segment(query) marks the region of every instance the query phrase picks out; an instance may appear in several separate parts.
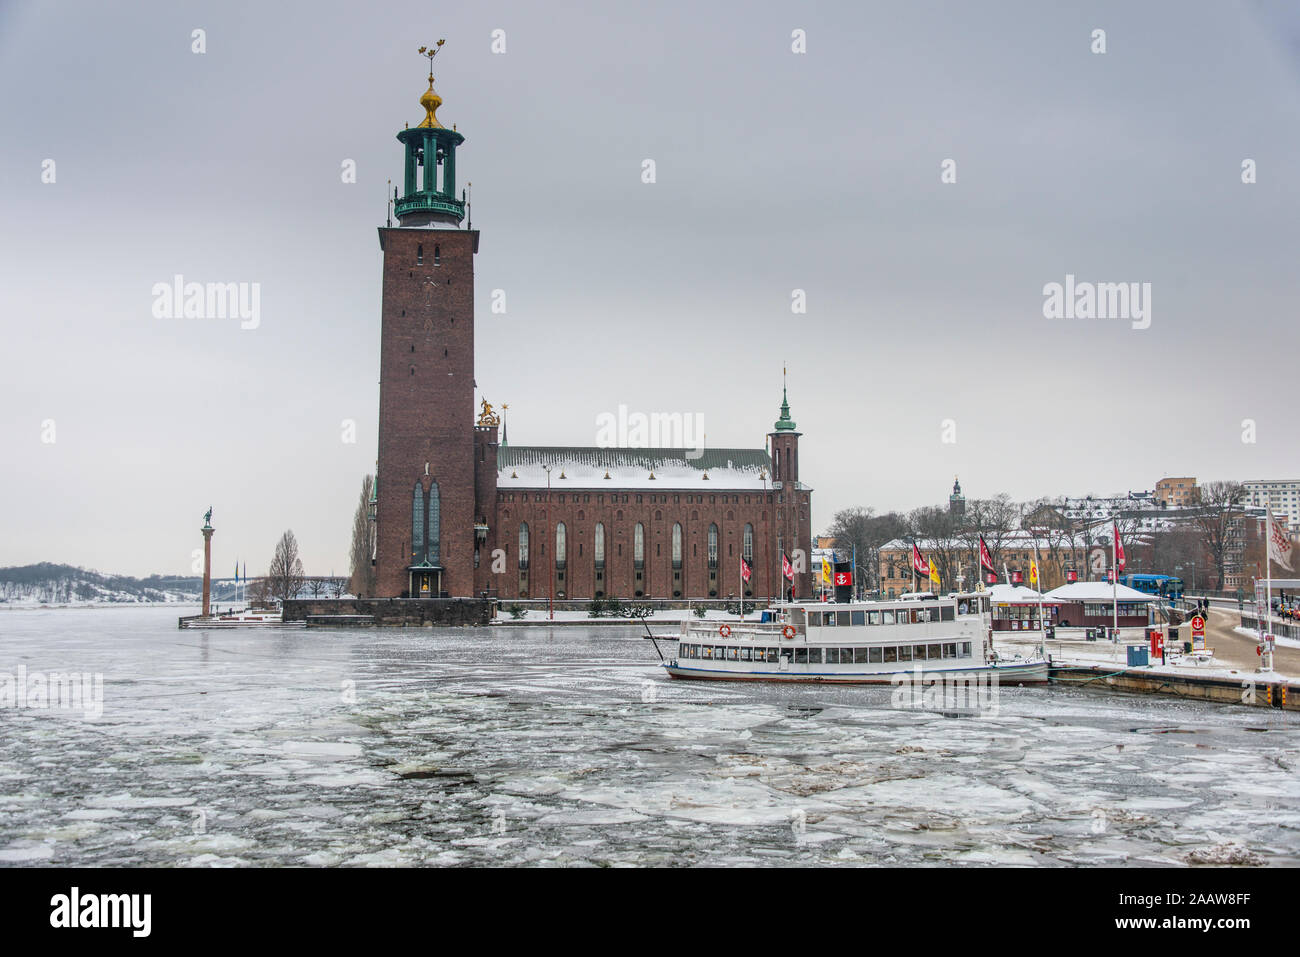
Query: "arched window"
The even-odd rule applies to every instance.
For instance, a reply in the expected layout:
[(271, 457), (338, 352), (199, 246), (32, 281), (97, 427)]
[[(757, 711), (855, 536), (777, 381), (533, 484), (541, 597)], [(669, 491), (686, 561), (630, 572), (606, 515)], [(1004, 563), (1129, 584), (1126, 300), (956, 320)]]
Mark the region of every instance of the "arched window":
[(519, 570), (523, 571), (528, 569), (529, 565), (529, 530), (526, 522), (521, 522), (519, 529), (518, 564)]
[(411, 564), (418, 564), (423, 560), (425, 551), (425, 499), (424, 490), (421, 483), (416, 482), (413, 493), (412, 515)]
[(780, 476), (780, 449), (774, 449), (773, 456), (774, 454), (773, 478), (779, 480)]
[(672, 564), (674, 569), (680, 569), (682, 564), (682, 525), (675, 522), (672, 533)]
[(556, 527), (555, 561), (557, 568), (563, 568), (566, 563), (567, 552), (566, 545), (566, 527), (564, 522), (559, 522)]
[(429, 494), (428, 519), (427, 554), (430, 563), (436, 565), (440, 564), (440, 494), (437, 482), (432, 482)]
[(752, 564), (753, 560), (753, 528), (752, 524), (746, 524), (744, 528), (743, 543), (743, 556), (747, 562)]
[(708, 539), (707, 561), (709, 569), (716, 569), (718, 565), (718, 526), (712, 523), (709, 528)]
[(642, 523), (636, 523), (634, 530), (634, 546), (633, 550), (634, 564), (636, 568), (641, 568), (644, 564), (644, 527)]
[(434, 265), (440, 265), (440, 245), (435, 244), (434, 257)]
[(423, 265), (423, 247), (421, 243), (417, 247), (417, 264)]
[(595, 527), (594, 538), (594, 561), (596, 569), (603, 569), (605, 564), (605, 529), (603, 523), (598, 522)]

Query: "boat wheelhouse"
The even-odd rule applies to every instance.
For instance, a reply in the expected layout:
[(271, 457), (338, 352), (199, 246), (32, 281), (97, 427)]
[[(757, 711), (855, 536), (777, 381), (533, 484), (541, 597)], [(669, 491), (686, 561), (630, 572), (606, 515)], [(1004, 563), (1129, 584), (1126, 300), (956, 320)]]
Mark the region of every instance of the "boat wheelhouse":
[(1047, 681), (1047, 661), (1042, 658), (999, 659), (993, 651), (986, 616), (989, 611), (989, 597), (978, 593), (941, 598), (931, 597), (903, 600), (845, 603), (797, 603), (778, 606), (763, 613), (763, 620), (748, 622), (683, 622), (676, 655), (664, 664), (673, 678), (709, 680), (759, 680), (849, 683), (892, 683), (899, 676), (989, 677), (996, 674), (1000, 681), (1011, 683)]

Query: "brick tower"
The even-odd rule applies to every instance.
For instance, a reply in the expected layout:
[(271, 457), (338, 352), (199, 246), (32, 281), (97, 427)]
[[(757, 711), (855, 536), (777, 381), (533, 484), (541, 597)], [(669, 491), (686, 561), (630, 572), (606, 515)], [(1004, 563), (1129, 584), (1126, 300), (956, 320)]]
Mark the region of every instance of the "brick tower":
[[(805, 598), (811, 594), (811, 583), (808, 569), (811, 556), (810, 490), (799, 481), (798, 442), (800, 435), (795, 422), (791, 419), (787, 393), (783, 385), (783, 400), (779, 417), (768, 437), (773, 474), (775, 550), (771, 581), (777, 582), (782, 594), (790, 598)], [(795, 570), (793, 581), (787, 581), (782, 572), (782, 554), (789, 557)]]
[(430, 59), (429, 89), (419, 99), (427, 114), (419, 125), (396, 134), (405, 149), (404, 191), (393, 199), (398, 225), (379, 228), (383, 275), (376, 520), (376, 586), (378, 597), (469, 596), (475, 591), (475, 480), (476, 434), (474, 412), (474, 257), (478, 248), (478, 232), (459, 228), (467, 209), (463, 191), (457, 199), (455, 152), (465, 137), (441, 124), (435, 113), (443, 101), (433, 90), (432, 63), (438, 48), (423, 52)]

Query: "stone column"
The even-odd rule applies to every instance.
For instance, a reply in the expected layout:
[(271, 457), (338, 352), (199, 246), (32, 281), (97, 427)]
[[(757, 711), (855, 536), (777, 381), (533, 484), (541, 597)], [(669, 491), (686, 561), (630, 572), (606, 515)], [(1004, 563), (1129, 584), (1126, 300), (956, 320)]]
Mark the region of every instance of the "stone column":
[(214, 531), (213, 527), (206, 523), (201, 529), (204, 539), (204, 566), (202, 596), (202, 615), (207, 618), (210, 614), (211, 572), (211, 538)]

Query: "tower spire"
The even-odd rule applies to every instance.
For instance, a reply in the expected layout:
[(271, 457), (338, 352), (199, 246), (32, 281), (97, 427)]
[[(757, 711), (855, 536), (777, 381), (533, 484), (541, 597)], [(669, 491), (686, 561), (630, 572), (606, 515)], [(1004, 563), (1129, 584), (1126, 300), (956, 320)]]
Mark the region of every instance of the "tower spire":
[(790, 417), (790, 413), (786, 380), (787, 375), (785, 367), (783, 365), (783, 401), (781, 407), (779, 419), (774, 423), (774, 430), (777, 432), (791, 432), (796, 430), (796, 424)]

